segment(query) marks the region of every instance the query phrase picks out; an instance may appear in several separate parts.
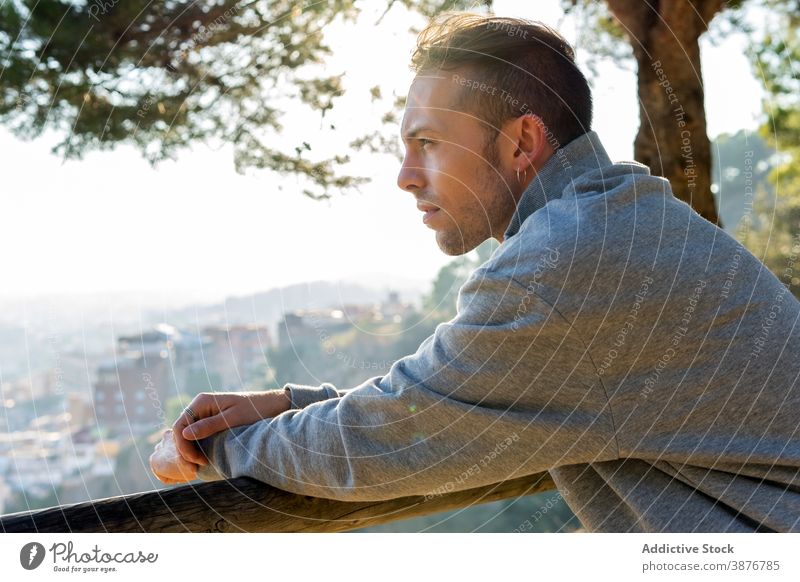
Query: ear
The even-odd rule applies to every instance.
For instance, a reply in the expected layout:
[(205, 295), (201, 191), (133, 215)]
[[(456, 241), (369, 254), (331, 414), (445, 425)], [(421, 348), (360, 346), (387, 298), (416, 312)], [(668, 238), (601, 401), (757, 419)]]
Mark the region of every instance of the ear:
[(555, 151), (548, 141), (549, 130), (539, 116), (529, 112), (517, 118), (514, 123), (518, 125), (517, 132), (517, 150), (514, 155), (517, 159), (514, 168), (523, 171), (532, 167), (536, 172)]

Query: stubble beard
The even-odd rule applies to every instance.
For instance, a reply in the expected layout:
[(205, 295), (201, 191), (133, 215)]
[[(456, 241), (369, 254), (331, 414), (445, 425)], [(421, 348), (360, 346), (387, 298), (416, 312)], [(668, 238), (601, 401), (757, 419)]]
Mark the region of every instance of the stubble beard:
[[(450, 230), (445, 229), (437, 231), (436, 240), (441, 251), (450, 256), (458, 256), (468, 253), (489, 238), (502, 236), (502, 225), (507, 223), (515, 208), (516, 204), (506, 182), (498, 172), (499, 158), (495, 141), (490, 139), (488, 144), (484, 147), (483, 158), (488, 162), (480, 167), (476, 182), (476, 189), (472, 192), (468, 211), (463, 213), (462, 224), (454, 224)], [(479, 192), (486, 199), (482, 204), (476, 198)]]

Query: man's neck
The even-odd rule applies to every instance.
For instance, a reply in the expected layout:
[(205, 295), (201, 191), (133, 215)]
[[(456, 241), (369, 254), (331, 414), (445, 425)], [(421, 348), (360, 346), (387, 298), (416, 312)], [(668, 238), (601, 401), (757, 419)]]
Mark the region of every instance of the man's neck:
[(550, 201), (561, 197), (565, 189), (580, 175), (590, 170), (610, 165), (611, 162), (595, 131), (589, 131), (556, 150), (533, 177), (527, 185), (520, 198), (506, 228), (497, 240), (503, 242), (517, 233), (525, 220), (532, 214), (544, 206)]

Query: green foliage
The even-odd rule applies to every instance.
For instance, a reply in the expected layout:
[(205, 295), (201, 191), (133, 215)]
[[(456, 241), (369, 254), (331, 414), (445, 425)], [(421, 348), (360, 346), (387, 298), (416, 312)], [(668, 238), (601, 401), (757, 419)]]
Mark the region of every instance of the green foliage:
[(466, 256), (462, 256), (453, 260), (440, 269), (433, 283), (431, 293), (425, 297), (423, 305), (426, 312), (439, 314), (443, 320), (451, 318), (456, 314), (456, 299), (458, 290), (467, 278), (474, 262)]
[[(775, 192), (768, 178), (775, 165), (775, 151), (769, 148), (758, 133), (741, 130), (733, 135), (723, 134), (717, 137), (712, 143), (712, 187), (723, 223), (727, 232), (734, 236), (752, 227), (755, 216), (753, 210), (753, 195), (760, 190), (764, 190), (767, 196)], [(747, 217), (745, 223), (741, 225), (743, 217)]]
[(488, 259), (498, 244), (491, 238), (469, 254), (456, 258), (440, 269), (430, 292), (423, 300), (423, 310), (406, 316), (401, 322), (376, 322), (367, 318), (351, 322), (351, 325), (333, 327), (310, 316), (307, 325), (309, 333), (302, 337), (293, 337), (290, 345), (281, 345), (268, 351), (268, 361), (274, 375), (275, 388), (287, 382), (316, 385), (326, 381), (342, 388), (353, 387), (372, 377), (385, 375), (395, 361), (417, 351), (421, 343), (434, 332), (437, 325), (455, 316), (458, 291), (472, 271)]
[[(600, 61), (612, 62), (626, 70), (635, 71), (635, 63), (633, 58), (632, 45), (641, 43), (642, 39), (631, 38), (632, 34), (623, 27), (610, 11), (606, 2), (601, 0), (561, 0), (562, 10), (575, 18), (579, 34), (578, 44), (586, 58), (586, 65), (596, 77), (598, 73), (597, 66)], [(721, 11), (713, 20), (713, 26), (709, 26), (706, 37), (710, 42), (715, 43), (737, 32), (749, 34), (753, 34), (753, 28), (747, 19), (743, 8), (752, 0), (728, 0)], [(653, 10), (642, 10), (642, 17), (652, 17), (653, 23), (657, 22), (657, 2)], [(632, 8), (636, 2), (630, 2)]]
[(757, 200), (756, 209), (757, 228), (750, 230), (742, 240), (796, 296), (800, 297), (800, 190), (800, 113), (800, 87), (795, 68), (800, 60), (800, 43), (798, 2), (780, 2), (776, 0), (766, 0), (766, 5), (772, 8), (777, 18), (762, 43), (755, 47), (752, 58), (755, 74), (764, 79), (767, 95), (763, 104), (768, 120), (761, 126), (761, 133), (767, 143), (777, 151), (781, 163), (770, 173), (775, 195), (763, 191)]
[(185, 407), (188, 406), (193, 398), (193, 396), (188, 394), (179, 394), (168, 399), (165, 405), (165, 422), (170, 426), (181, 415)]
[(400, 322), (388, 322), (380, 324), (364, 320), (355, 322), (343, 329), (334, 329), (310, 319), (311, 334), (306, 337), (292, 338), (290, 345), (281, 345), (269, 351), (268, 360), (274, 374), (275, 388), (287, 382), (315, 385), (328, 381), (341, 388), (353, 387), (372, 377), (386, 375), (395, 361), (414, 352), (442, 320), (433, 316), (414, 313)]
[(509, 499), (443, 512), (427, 515), (411, 519), (355, 530), (359, 532), (412, 532), (505, 533), (524, 532), (528, 533), (555, 532), (571, 532), (581, 528), (581, 523), (572, 512), (563, 497), (556, 492), (552, 491), (513, 499)]
[(34, 138), (50, 127), (65, 137), (55, 148), (67, 158), (79, 158), (86, 152), (128, 142), (138, 147), (152, 163), (174, 156), (177, 150), (198, 142), (233, 142), (238, 169), (248, 166), (305, 174), (320, 188), (332, 183), (343, 187), (352, 182), (336, 182), (333, 169), (347, 160), (342, 158), (313, 162), (302, 157), (302, 149), (289, 154), (273, 147), (275, 132), (280, 130), (279, 110), (263, 97), (298, 99), (323, 115), (342, 92), (339, 76), (305, 79), (299, 74), (304, 66), (320, 62), (331, 51), (322, 41), (322, 28), (340, 14), (347, 19), (356, 15), (352, 0), (311, 3), (303, 9), (289, 2), (190, 2), (183, 0), (155, 4), (141, 0), (112, 3), (78, 2), (68, 0), (5, 2), (0, 23), (0, 52), (4, 54), (0, 120), (22, 138)]
[[(800, 109), (800, 82), (794, 69), (800, 61), (800, 34), (795, 16), (786, 14), (777, 29), (770, 31), (759, 45), (755, 47), (752, 55), (754, 74), (763, 79), (767, 93), (764, 103), (764, 109), (768, 119), (761, 129), (761, 133), (771, 146), (790, 157), (786, 161), (795, 159), (800, 151)], [(783, 179), (794, 178), (800, 173), (795, 164), (787, 163), (774, 175), (782, 174)]]
[(601, 61), (610, 61), (627, 70), (634, 70), (634, 63), (632, 50), (624, 29), (610, 12), (605, 2), (599, 2), (595, 0), (561, 0), (561, 6), (565, 13), (574, 17), (580, 32), (579, 37), (579, 45), (587, 66), (594, 76), (598, 75), (597, 66)]
[(493, 239), (489, 239), (476, 248), (474, 252), (458, 257), (442, 267), (434, 280), (431, 292), (424, 298), (423, 305), (426, 312), (442, 321), (448, 320), (455, 316), (458, 291), (473, 270), (488, 260), (492, 253), (497, 247), (498, 243)]
[[(314, 156), (314, 145), (301, 136), (281, 137), (281, 118), (289, 102), (301, 103), (322, 120), (343, 92), (342, 74), (327, 74), (323, 64), (332, 51), (323, 40), (325, 27), (336, 20), (353, 23), (361, 11), (355, 0), (325, 0), (300, 4), (289, 0), (191, 0), (103, 2), (99, 0), (13, 0), (0, 5), (0, 122), (22, 139), (32, 139), (50, 130), (62, 139), (53, 149), (67, 159), (79, 159), (89, 151), (108, 150), (120, 144), (134, 145), (153, 164), (172, 157), (196, 143), (233, 144), (236, 170), (263, 169), (305, 178), (304, 194), (313, 198), (328, 198), (330, 189), (346, 190), (367, 182), (367, 178), (347, 175), (345, 166), (350, 160), (348, 155)], [(429, 17), (443, 9), (467, 7), (468, 2), (447, 0), (404, 0), (400, 3)], [(318, 139), (330, 139), (335, 126), (327, 124)]]

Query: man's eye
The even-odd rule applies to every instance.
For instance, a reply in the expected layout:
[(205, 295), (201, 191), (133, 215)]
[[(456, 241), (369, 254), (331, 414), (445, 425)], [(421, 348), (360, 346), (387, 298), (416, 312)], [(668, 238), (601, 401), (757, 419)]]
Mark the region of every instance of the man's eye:
[(433, 141), (428, 139), (422, 138), (419, 139), (420, 147), (424, 148), (426, 145), (436, 143)]

